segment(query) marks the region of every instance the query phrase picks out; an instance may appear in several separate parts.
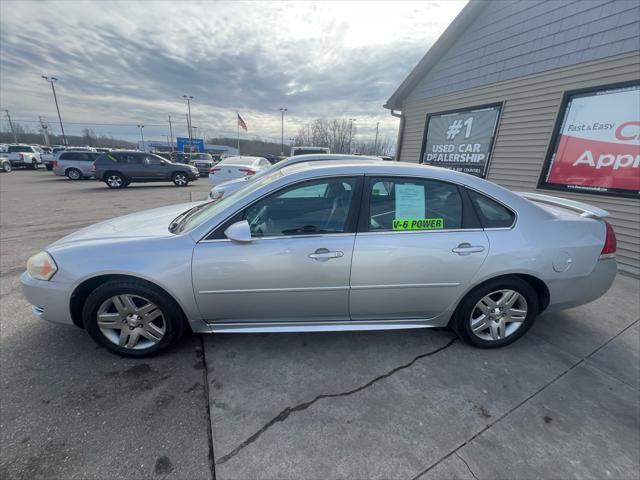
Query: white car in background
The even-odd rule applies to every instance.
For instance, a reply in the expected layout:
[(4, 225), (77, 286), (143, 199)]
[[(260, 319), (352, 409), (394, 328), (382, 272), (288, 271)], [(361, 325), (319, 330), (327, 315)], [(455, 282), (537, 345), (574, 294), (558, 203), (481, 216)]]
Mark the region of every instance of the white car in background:
[(271, 163), (266, 158), (253, 156), (235, 156), (225, 158), (209, 170), (209, 182), (214, 186), (226, 181), (245, 178), (257, 174), (257, 173), (270, 167)]
[(262, 177), (270, 173), (295, 164), (305, 162), (328, 161), (341, 161), (380, 160), (382, 157), (339, 154), (321, 154), (312, 154), (293, 156), (285, 159), (273, 165), (269, 168), (261, 171), (254, 175), (226, 181), (215, 185), (211, 190), (209, 196), (211, 200), (219, 200), (225, 196), (229, 195), (242, 187), (246, 181), (251, 181)]

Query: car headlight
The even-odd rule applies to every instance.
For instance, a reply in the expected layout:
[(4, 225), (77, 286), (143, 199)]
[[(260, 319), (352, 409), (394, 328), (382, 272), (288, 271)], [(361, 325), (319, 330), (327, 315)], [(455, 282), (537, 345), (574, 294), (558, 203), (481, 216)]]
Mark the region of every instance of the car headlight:
[(27, 262), (27, 273), (33, 278), (46, 281), (50, 280), (57, 271), (58, 267), (52, 257), (46, 252), (42, 251), (29, 258)]

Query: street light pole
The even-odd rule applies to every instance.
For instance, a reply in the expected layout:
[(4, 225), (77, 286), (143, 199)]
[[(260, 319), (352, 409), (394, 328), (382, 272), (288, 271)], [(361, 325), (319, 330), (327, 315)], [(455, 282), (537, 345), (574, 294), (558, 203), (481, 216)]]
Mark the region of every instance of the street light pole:
[(349, 118), (349, 138), (348, 153), (351, 154), (352, 136), (353, 122), (357, 120), (354, 118)]
[(379, 130), (379, 122), (377, 122), (376, 127), (376, 132), (374, 146), (374, 150), (373, 154), (376, 155), (377, 155), (377, 149)]
[(53, 94), (56, 107), (60, 125), (63, 138), (63, 142), (66, 147), (68, 144), (64, 130), (59, 107), (56, 94), (54, 83), (59, 80), (55, 77), (50, 77), (43, 75), (41, 77), (51, 84)]
[(282, 107), (281, 109), (280, 107), (281, 117), (281, 156), (285, 155), (284, 154), (284, 114), (287, 110), (287, 108)]
[(137, 126), (140, 130), (141, 137), (142, 143), (142, 151), (146, 151), (145, 145), (144, 142), (143, 130), (144, 126), (143, 124), (138, 124)]
[(169, 122), (170, 136), (171, 143), (170, 144), (170, 149), (172, 153), (173, 151), (173, 135), (172, 128), (171, 115), (169, 115), (168, 118)]
[(187, 101), (188, 111), (187, 124), (188, 122), (188, 129), (189, 139), (190, 149), (192, 149), (192, 138), (191, 123), (191, 119), (190, 102), (194, 97), (191, 95), (183, 95), (183, 98)]

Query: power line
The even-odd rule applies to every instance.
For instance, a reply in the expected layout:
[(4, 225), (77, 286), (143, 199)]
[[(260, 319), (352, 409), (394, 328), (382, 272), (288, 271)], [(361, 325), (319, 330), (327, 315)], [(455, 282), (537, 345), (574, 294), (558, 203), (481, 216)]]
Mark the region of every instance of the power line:
[[(137, 127), (137, 123), (128, 124), (126, 123), (107, 123), (85, 122), (71, 122), (65, 121), (65, 124), (76, 125), (83, 125), (106, 126), (116, 126)], [(17, 119), (11, 119), (16, 122), (27, 123), (41, 123), (35, 120)], [(146, 126), (166, 127), (167, 123), (157, 124), (145, 123)]]

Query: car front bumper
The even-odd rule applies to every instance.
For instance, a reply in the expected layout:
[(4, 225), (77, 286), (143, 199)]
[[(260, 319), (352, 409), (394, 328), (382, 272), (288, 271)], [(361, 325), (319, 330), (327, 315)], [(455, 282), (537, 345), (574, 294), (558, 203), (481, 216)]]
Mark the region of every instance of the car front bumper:
[(23, 295), (32, 306), (32, 313), (37, 316), (50, 322), (73, 325), (69, 307), (71, 285), (54, 281), (55, 278), (49, 281), (36, 280), (25, 271), (20, 278)]

